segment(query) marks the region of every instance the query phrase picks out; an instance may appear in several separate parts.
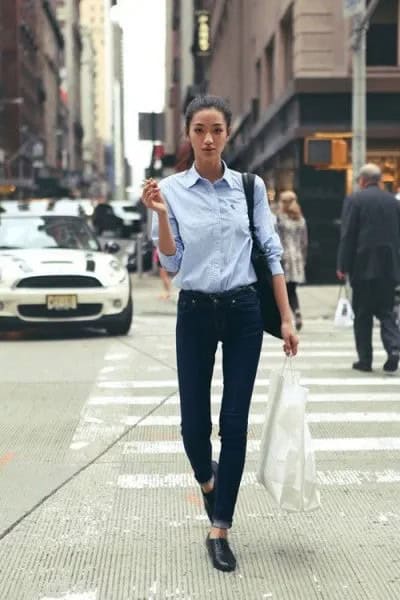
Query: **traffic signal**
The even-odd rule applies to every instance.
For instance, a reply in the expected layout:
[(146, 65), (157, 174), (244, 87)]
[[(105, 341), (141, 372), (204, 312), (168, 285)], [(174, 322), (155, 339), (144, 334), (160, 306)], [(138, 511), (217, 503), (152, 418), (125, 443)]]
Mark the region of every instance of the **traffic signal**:
[(306, 165), (323, 168), (331, 168), (344, 169), (348, 164), (348, 147), (346, 142), (344, 139), (332, 138), (324, 138), (310, 137), (312, 138), (305, 138), (304, 161)]

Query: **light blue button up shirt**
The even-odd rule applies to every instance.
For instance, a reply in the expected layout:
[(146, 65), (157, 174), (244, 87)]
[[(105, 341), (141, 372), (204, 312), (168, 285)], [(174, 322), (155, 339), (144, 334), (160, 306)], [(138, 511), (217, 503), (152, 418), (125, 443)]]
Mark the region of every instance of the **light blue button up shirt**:
[[(167, 204), (169, 219), (176, 246), (176, 254), (168, 256), (159, 251), (160, 264), (169, 272), (176, 273), (174, 284), (181, 289), (215, 293), (254, 283), (257, 279), (251, 260), (252, 241), (249, 225), (246, 200), (240, 172), (229, 169), (224, 162), (224, 173), (222, 178), (212, 183), (199, 175), (194, 165), (187, 171), (169, 176), (161, 181), (159, 185), (162, 194)], [(266, 251), (270, 268), (273, 275), (283, 273), (280, 261), (282, 253), (282, 249), (279, 237), (274, 228), (272, 217), (267, 198), (265, 185), (261, 178), (256, 175), (254, 193), (254, 222), (257, 237)], [(158, 247), (158, 217), (154, 213), (152, 228), (153, 241)]]

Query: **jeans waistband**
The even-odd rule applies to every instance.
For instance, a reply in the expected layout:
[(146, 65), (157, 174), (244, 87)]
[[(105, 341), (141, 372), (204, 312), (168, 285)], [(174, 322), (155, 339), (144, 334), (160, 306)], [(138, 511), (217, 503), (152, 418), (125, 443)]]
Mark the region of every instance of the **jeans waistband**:
[(209, 300), (229, 298), (233, 298), (242, 293), (247, 291), (251, 291), (256, 292), (256, 287), (253, 284), (247, 285), (237, 287), (223, 292), (210, 293), (193, 290), (180, 290), (180, 296), (185, 297), (200, 299)]

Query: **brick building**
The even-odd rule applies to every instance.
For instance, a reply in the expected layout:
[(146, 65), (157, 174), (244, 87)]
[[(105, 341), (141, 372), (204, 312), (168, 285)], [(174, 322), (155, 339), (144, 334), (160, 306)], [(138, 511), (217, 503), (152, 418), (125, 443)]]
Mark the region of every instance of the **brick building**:
[(50, 0), (0, 0), (0, 111), (1, 185), (11, 184), (16, 187), (16, 196), (33, 195), (38, 191), (41, 176), (50, 173), (54, 176), (59, 173), (60, 161), (60, 141), (56, 133), (61, 124), (62, 116), (60, 112), (59, 91), (59, 71), (63, 48), (63, 39), (55, 16), (54, 7)]

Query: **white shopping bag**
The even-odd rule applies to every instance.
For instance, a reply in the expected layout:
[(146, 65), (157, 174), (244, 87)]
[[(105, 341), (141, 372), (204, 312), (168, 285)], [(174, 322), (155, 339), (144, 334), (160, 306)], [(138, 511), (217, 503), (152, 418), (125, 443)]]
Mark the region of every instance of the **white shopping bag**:
[[(345, 328), (353, 326), (354, 316), (353, 310), (350, 302), (347, 296), (347, 292), (345, 286), (341, 286), (339, 291), (339, 295), (337, 307), (335, 312), (334, 325), (339, 328)], [(343, 290), (345, 294), (345, 298), (342, 295)]]
[(309, 427), (305, 420), (305, 409), (309, 390), (299, 384), (299, 374), (291, 369), (284, 369), (271, 373), (269, 393), (265, 422), (263, 428), (257, 474), (257, 479), (269, 492), (281, 509), (297, 512), (314, 510), (320, 507), (320, 495), (317, 482), (315, 458)]

